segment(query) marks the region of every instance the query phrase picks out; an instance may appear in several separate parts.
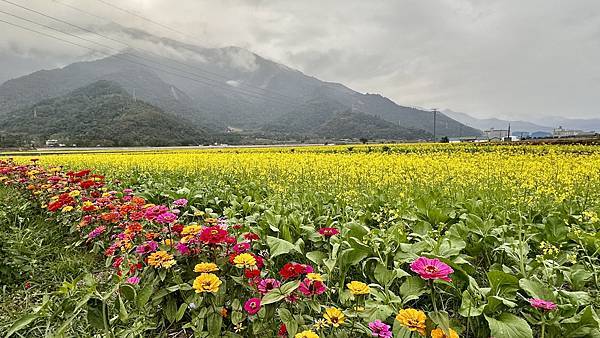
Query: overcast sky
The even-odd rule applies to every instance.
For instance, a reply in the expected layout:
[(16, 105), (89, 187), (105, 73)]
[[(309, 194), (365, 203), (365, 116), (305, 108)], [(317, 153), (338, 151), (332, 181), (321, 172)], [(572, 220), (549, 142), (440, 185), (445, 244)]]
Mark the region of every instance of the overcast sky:
[[(101, 0), (129, 9), (185, 34), (181, 34), (110, 7), (97, 0), (57, 0), (112, 20), (125, 26), (139, 28), (154, 34), (212, 47), (236, 45), (324, 80), (339, 82), (361, 92), (380, 93), (403, 105), (444, 108), (465, 112), (478, 117), (499, 117), (530, 119), (553, 115), (568, 117), (600, 117), (600, 1), (596, 0), (410, 0), (330, 0), (245, 0)], [(0, 22), (0, 82), (44, 68), (60, 67), (77, 60), (100, 57), (85, 50), (14, 28)], [(52, 0), (9, 0), (80, 25), (104, 25), (107, 21), (83, 14)], [(46, 23), (51, 21), (0, 1), (0, 9)], [(0, 12), (0, 20), (20, 22)]]

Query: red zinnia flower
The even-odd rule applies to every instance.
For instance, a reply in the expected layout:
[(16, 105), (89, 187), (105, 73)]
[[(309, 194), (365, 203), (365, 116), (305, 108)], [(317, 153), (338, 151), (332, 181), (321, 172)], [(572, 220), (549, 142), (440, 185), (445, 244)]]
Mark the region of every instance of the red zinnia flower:
[(222, 228), (218, 226), (210, 226), (212, 227), (207, 227), (202, 230), (200, 234), (199, 239), (203, 242), (207, 244), (218, 244), (222, 243), (227, 240), (228, 232)]
[(303, 274), (309, 273), (313, 271), (312, 267), (308, 265), (296, 263), (294, 262), (289, 262), (291, 263), (286, 263), (283, 267), (279, 272), (282, 278), (287, 279), (289, 279), (297, 277)]
[(320, 228), (318, 231), (322, 236), (329, 237), (339, 234), (341, 232), (336, 228), (330, 227), (326, 227), (324, 228)]

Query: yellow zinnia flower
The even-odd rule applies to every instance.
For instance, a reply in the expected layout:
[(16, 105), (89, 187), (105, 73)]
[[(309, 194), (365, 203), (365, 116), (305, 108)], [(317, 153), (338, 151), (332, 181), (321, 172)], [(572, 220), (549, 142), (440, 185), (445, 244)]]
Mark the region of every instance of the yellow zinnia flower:
[(172, 255), (169, 254), (165, 251), (159, 251), (152, 253), (148, 258), (148, 264), (156, 268), (170, 268), (176, 263)]
[(370, 290), (370, 287), (366, 284), (362, 282), (358, 281), (352, 281), (346, 285), (350, 291), (353, 295), (362, 295), (369, 294)]
[(219, 270), (218, 266), (214, 263), (212, 263), (202, 262), (195, 265), (194, 270), (195, 272), (206, 273), (217, 271)]
[(314, 281), (318, 281), (322, 282), (324, 281), (322, 275), (318, 273), (308, 273), (306, 276), (309, 280)]
[(80, 191), (78, 190), (74, 190), (70, 192), (69, 195), (71, 197), (75, 197), (80, 196)]
[(431, 331), (431, 337), (434, 338), (459, 338), (459, 335), (454, 330), (450, 328), (449, 331), (449, 335), (446, 335), (442, 329), (441, 328), (437, 328)]
[(336, 308), (327, 308), (324, 313), (323, 317), (327, 320), (328, 324), (335, 326), (333, 327), (338, 327), (345, 322), (345, 317), (344, 313), (340, 310)]
[(64, 207), (60, 210), (64, 213), (72, 211), (74, 209), (73, 206), (66, 206)]
[(241, 268), (254, 267), (256, 264), (256, 260), (251, 254), (247, 253), (243, 253), (236, 256), (233, 261), (236, 267)]
[(195, 279), (192, 286), (195, 290), (196, 293), (201, 293), (208, 292), (215, 293), (218, 291), (219, 287), (223, 282), (215, 275), (211, 273), (202, 273)]
[(425, 312), (410, 308), (409, 309), (401, 309), (395, 318), (401, 323), (399, 324), (411, 331), (417, 331), (420, 335), (424, 336), (426, 327), (425, 323), (426, 319)]
[(294, 337), (295, 338), (319, 338), (319, 336), (317, 334), (310, 330), (306, 330), (296, 334)]

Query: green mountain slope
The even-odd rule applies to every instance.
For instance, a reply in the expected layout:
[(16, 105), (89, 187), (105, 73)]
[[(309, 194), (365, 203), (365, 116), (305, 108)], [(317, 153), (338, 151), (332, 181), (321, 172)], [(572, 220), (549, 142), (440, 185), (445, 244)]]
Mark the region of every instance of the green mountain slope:
[(63, 96), (42, 101), (30, 107), (17, 110), (7, 114), (0, 119), (0, 134), (19, 136), (26, 135), (28, 139), (33, 139), (38, 146), (48, 139), (55, 139), (62, 143), (83, 146), (134, 146), (185, 145), (206, 142), (209, 137), (207, 132), (196, 127), (185, 119), (169, 114), (154, 106), (140, 100), (136, 100), (120, 86), (114, 82), (102, 80), (75, 90)]

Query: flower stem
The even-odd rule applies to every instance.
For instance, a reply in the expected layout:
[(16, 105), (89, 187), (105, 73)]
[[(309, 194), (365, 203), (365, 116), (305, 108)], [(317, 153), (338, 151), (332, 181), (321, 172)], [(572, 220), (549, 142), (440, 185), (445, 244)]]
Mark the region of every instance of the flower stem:
[(430, 282), (431, 293), (430, 295), (433, 307), (435, 312), (437, 312), (437, 307), (435, 299), (435, 294), (434, 281), (432, 280), (428, 281)]

